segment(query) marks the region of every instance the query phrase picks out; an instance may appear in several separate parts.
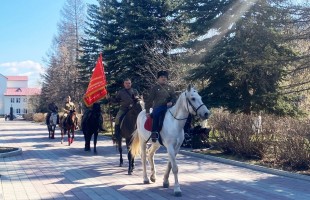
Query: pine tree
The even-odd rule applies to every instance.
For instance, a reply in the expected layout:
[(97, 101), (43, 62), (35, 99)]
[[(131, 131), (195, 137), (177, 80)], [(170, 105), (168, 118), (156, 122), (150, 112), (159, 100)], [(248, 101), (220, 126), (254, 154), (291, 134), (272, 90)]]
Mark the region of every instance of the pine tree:
[[(252, 111), (264, 110), (271, 113), (284, 114), (279, 107), (280, 102), (285, 103), (285, 105), (289, 105), (285, 98), (278, 93), (279, 84), (286, 75), (286, 67), (296, 56), (291, 49), (286, 46), (281, 33), (281, 26), (283, 25), (279, 19), (281, 13), (278, 7), (274, 7), (267, 1), (261, 0), (256, 2), (232, 28), (227, 33), (219, 42), (202, 60), (199, 67), (191, 72), (191, 79), (204, 79), (208, 81), (208, 85), (203, 90), (203, 95), (207, 100), (209, 105), (216, 107), (222, 106), (233, 112), (243, 112), (248, 114)], [(288, 114), (295, 114), (293, 106), (290, 111), (284, 111)]]
[[(170, 57), (169, 51), (173, 48), (178, 45), (177, 36), (175, 36), (181, 26), (177, 22), (172, 20), (173, 13), (177, 12), (176, 7), (178, 6), (172, 1), (136, 0), (120, 1), (114, 0), (109, 1), (99, 1), (99, 7), (94, 6), (89, 11), (90, 20), (89, 24), (89, 28), (86, 33), (88, 36), (82, 44), (84, 50), (85, 60), (80, 68), (88, 69), (90, 66), (87, 57), (99, 50), (103, 52), (103, 57), (106, 64), (105, 68), (109, 85), (108, 90), (112, 93), (122, 87), (122, 80), (127, 77), (131, 78), (136, 88), (142, 91), (146, 90), (150, 86), (149, 82), (154, 82), (156, 72), (162, 68), (169, 70), (172, 66), (158, 66), (162, 63), (149, 62), (152, 55), (149, 49), (156, 49), (156, 53), (160, 52), (165, 57)], [(168, 43), (171, 45), (166, 45)]]

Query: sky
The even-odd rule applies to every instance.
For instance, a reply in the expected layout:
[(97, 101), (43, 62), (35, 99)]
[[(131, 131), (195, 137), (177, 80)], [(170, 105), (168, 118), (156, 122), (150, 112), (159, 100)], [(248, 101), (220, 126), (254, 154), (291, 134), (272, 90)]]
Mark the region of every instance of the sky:
[[(0, 74), (7, 76), (14, 76), (18, 75), (23, 76), (28, 76), (28, 87), (40, 87), (41, 77), (40, 79), (40, 74), (44, 73), (45, 67), (46, 64), (42, 61), (46, 58), (47, 53), (51, 46), (53, 38), (57, 35), (58, 30), (57, 25), (61, 19), (60, 12), (65, 4), (66, 0), (1, 0), (0, 3)], [(92, 4), (98, 4), (96, 0), (84, 0), (85, 3)]]

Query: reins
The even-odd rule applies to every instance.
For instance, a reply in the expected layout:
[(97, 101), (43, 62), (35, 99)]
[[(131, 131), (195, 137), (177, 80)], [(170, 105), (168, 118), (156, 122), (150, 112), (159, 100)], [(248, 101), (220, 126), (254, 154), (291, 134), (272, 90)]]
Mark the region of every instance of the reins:
[[(196, 108), (194, 106), (188, 99), (186, 96), (186, 91), (185, 94), (184, 92), (185, 96), (187, 104), (186, 103), (187, 107), (187, 110), (189, 114), (188, 117), (190, 114), (190, 113), (188, 105), (190, 105), (193, 110), (194, 110), (195, 114), (194, 116), (197, 116), (197, 113), (199, 109), (203, 106), (205, 105), (203, 103), (199, 106)], [(179, 120), (185, 120), (189, 117), (185, 118), (182, 118), (182, 119), (175, 117), (171, 111), (171, 107), (169, 110), (169, 112), (173, 117), (174, 119)]]

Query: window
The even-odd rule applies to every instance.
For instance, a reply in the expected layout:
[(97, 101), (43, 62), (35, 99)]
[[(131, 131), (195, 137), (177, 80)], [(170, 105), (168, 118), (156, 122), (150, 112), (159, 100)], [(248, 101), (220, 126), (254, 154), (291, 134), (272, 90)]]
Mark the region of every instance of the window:
[(27, 109), (24, 108), (23, 111), (23, 113), (27, 114)]
[(16, 103), (20, 103), (21, 99), (20, 98), (16, 98)]
[(14, 100), (16, 99), (12, 98), (11, 99), (11, 103), (12, 103), (16, 102)]
[(16, 111), (17, 114), (20, 114), (20, 108), (17, 108)]
[(27, 98), (25, 98), (24, 97), (23, 102), (27, 102)]

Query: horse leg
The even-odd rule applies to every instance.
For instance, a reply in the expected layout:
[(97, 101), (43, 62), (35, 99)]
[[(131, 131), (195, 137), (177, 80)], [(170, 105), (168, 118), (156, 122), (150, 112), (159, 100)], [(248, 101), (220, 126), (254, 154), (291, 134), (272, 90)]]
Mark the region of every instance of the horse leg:
[(52, 139), (56, 138), (54, 137), (56, 126), (57, 125), (53, 125), (52, 128), (52, 132), (51, 139)]
[(97, 130), (94, 134), (94, 153), (97, 154), (96, 146), (97, 142), (98, 133)]
[(47, 125), (48, 133), (49, 133), (49, 137), (50, 139), (50, 134), (49, 125)]
[(146, 143), (144, 142), (142, 142), (140, 143), (141, 147), (140, 145), (141, 151), (141, 158), (143, 169), (143, 180), (144, 182), (142, 183), (147, 184), (149, 184), (150, 183), (147, 175), (146, 168)]
[[(174, 195), (177, 196), (182, 196), (182, 194), (179, 183), (178, 178), (178, 167), (176, 161), (176, 151), (173, 146), (171, 146), (171, 145), (167, 147), (167, 150), (169, 157), (171, 168), (174, 175), (175, 180), (174, 189)], [(166, 171), (165, 176), (165, 178), (168, 177), (170, 171), (169, 168), (169, 162), (168, 165), (167, 170), (169, 170), (169, 171)], [(178, 150), (179, 148), (180, 147), (175, 148)], [(165, 183), (165, 180), (164, 181)]]
[(73, 143), (74, 142), (75, 128), (74, 126), (71, 130), (72, 136), (70, 142)]
[(123, 165), (122, 150), (122, 137), (118, 138), (120, 137), (117, 138), (117, 143), (120, 156), (120, 162), (119, 167), (122, 167)]
[(130, 142), (131, 138), (127, 139), (126, 137), (126, 145), (128, 153), (127, 156), (129, 162), (128, 167), (128, 175), (131, 175), (133, 171), (133, 161), (132, 163), (133, 157), (130, 150)]
[(64, 130), (65, 129), (61, 128), (61, 144), (63, 144), (64, 134)]
[(70, 131), (72, 130), (68, 129), (67, 132), (68, 130), (67, 134), (68, 138), (68, 146), (70, 146), (71, 142)]
[(163, 186), (165, 188), (169, 188), (169, 177), (172, 166), (171, 168), (171, 162), (169, 161), (167, 165), (167, 167), (164, 175)]
[(90, 151), (90, 137), (92, 136), (89, 136), (89, 133), (85, 133), (84, 136), (85, 142), (85, 146), (84, 150), (86, 151)]
[(85, 143), (84, 150), (85, 151), (87, 151), (87, 134), (85, 130), (84, 129), (83, 134)]
[(148, 160), (150, 164), (151, 168), (151, 173), (150, 180), (153, 182), (157, 181), (156, 180), (156, 171), (154, 159), (155, 152), (159, 149), (160, 145), (157, 143), (153, 143), (149, 149), (148, 150)]

